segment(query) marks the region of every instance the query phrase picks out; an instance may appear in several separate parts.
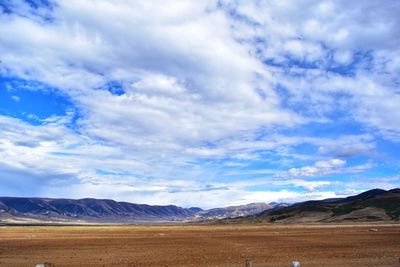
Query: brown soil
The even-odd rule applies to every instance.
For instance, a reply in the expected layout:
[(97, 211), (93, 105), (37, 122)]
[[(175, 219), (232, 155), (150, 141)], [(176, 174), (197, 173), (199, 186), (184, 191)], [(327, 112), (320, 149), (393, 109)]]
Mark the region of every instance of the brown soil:
[(67, 266), (224, 266), (243, 266), (245, 258), (251, 258), (255, 266), (290, 266), (291, 260), (299, 260), (302, 267), (343, 266), (349, 267), (372, 266), (386, 267), (391, 266), (400, 266), (400, 225), (324, 226), (278, 225), (235, 225), (233, 226), (136, 226), (85, 227), (0, 227), (0, 266), (33, 266), (37, 263), (49, 262), (54, 263), (56, 267)]

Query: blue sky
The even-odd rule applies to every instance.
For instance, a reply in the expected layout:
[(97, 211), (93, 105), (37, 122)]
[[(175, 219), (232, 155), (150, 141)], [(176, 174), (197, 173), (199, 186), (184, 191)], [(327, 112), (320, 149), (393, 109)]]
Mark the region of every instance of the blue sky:
[(196, 206), (206, 208), (257, 202), (283, 201), (287, 202), (345, 196), (373, 188), (389, 189), (400, 186), (400, 27), (400, 2), (395, 0), (378, 3), (374, 1), (274, 1), (127, 1), (14, 0), (0, 2), (0, 196), (85, 197), (109, 198), (139, 203)]

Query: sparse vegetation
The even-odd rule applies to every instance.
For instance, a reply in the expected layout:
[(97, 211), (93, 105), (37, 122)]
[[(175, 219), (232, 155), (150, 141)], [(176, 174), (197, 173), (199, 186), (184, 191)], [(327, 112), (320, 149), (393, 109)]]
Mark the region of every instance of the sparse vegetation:
[(0, 266), (24, 267), (47, 261), (54, 263), (56, 267), (75, 266), (175, 266), (198, 266), (202, 267), (217, 266), (243, 267), (246, 258), (252, 258), (253, 267), (288, 267), (293, 260), (299, 260), (303, 267), (329, 267), (344, 266), (348, 267), (371, 266), (397, 266), (400, 248), (400, 225), (325, 225), (244, 225), (175, 226), (83, 226), (69, 227), (65, 226), (55, 227), (0, 227)]

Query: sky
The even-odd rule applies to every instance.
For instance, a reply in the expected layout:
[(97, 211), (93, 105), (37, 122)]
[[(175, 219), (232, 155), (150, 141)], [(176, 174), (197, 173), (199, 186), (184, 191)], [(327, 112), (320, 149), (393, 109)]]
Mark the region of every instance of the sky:
[(128, 0), (2, 0), (0, 4), (0, 195), (70, 198), (96, 197), (139, 203), (209, 208), (258, 202), (290, 202), (348, 196), (373, 188), (400, 188), (400, 0), (377, 1), (255, 0), (242, 1)]

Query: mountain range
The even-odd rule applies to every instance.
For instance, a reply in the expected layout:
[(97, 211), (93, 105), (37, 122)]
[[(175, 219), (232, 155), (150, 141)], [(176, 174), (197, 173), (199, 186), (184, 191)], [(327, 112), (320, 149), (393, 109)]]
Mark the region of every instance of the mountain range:
[(373, 189), (354, 196), (343, 198), (328, 199), (322, 200), (309, 201), (298, 203), (285, 207), (274, 209), (264, 211), (258, 214), (237, 218), (220, 220), (220, 222), (227, 223), (254, 223), (258, 222), (269, 223), (335, 223), (358, 222), (379, 222), (400, 221), (400, 189), (385, 190), (379, 189)]
[(36, 198), (16, 197), (0, 197), (0, 220), (3, 224), (22, 223), (30, 224), (35, 223), (120, 223), (128, 224), (133, 223), (176, 222), (194, 221), (245, 216), (259, 213), (272, 208), (283, 205), (275, 203), (252, 203), (252, 204), (207, 210), (203, 210), (195, 207), (189, 208), (184, 208), (172, 205), (164, 206), (156, 206), (141, 204), (136, 204), (125, 202), (118, 202), (113, 200), (88, 198), (75, 200), (71, 199)]
[(0, 197), (0, 220), (4, 222), (95, 222), (117, 222), (121, 223), (155, 221), (171, 221), (192, 216), (203, 209), (197, 208), (183, 208), (171, 205), (165, 206), (156, 206), (141, 204), (136, 204), (125, 202), (118, 202), (113, 200), (88, 198), (75, 200), (71, 199), (32, 198), (17, 197)]
[(252, 215), (261, 213), (266, 211), (289, 206), (285, 203), (280, 203), (272, 202), (268, 204), (266, 203), (251, 203), (246, 205), (232, 206), (227, 207), (223, 208), (216, 208), (208, 210), (203, 210), (196, 213), (193, 220), (197, 221), (201, 220), (220, 219), (229, 218), (233, 218)]
[(164, 206), (155, 206), (143, 204), (136, 204), (105, 199), (98, 199), (88, 198), (75, 200), (71, 199), (63, 199), (16, 197), (0, 197), (0, 224), (41, 224), (56, 223), (61, 224), (112, 223), (126, 224), (182, 222), (233, 223), (330, 223), (353, 222), (384, 221), (400, 221), (400, 189), (385, 190), (379, 189), (374, 189), (355, 196), (342, 198), (308, 201), (289, 205), (285, 203), (251, 203), (251, 204), (206, 210), (194, 207), (190, 208), (184, 208), (172, 205)]

